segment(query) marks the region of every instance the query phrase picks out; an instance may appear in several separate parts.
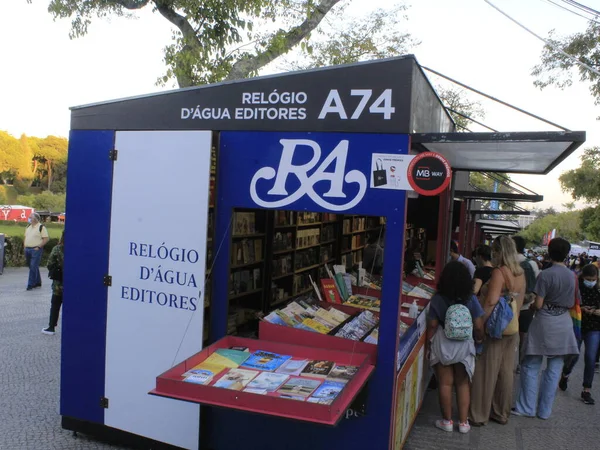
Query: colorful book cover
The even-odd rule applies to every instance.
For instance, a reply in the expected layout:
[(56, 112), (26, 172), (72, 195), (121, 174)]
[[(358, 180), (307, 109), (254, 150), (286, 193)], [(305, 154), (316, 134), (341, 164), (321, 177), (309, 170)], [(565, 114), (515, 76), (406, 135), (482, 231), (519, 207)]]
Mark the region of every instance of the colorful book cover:
[(331, 361), (319, 360), (313, 360), (309, 362), (301, 373), (301, 376), (314, 377), (319, 377), (323, 378), (327, 377), (333, 368), (335, 363)]
[(230, 368), (235, 368), (238, 366), (226, 365), (219, 363), (215, 363), (215, 357), (212, 361), (209, 357), (204, 361), (186, 372), (181, 376), (186, 377), (189, 375), (201, 373), (200, 371), (207, 371), (211, 372), (214, 377), (224, 370)]
[(333, 303), (341, 304), (342, 300), (339, 294), (334, 279), (321, 279), (320, 281), (323, 293), (323, 297), (326, 302)]
[(327, 327), (318, 321), (314, 319), (305, 319), (302, 323), (306, 326), (313, 329), (318, 332), (322, 334), (327, 334), (332, 329)]
[(194, 372), (187, 376), (185, 378), (183, 381), (196, 384), (208, 385), (212, 381), (214, 377), (214, 373), (208, 370), (199, 369), (194, 371)]
[(289, 377), (288, 375), (268, 372), (263, 372), (256, 377), (248, 383), (246, 389), (243, 391), (249, 392), (249, 390), (263, 390), (267, 392), (275, 392)]
[(229, 371), (218, 380), (217, 380), (213, 386), (216, 387), (234, 390), (241, 390), (253, 379), (260, 373), (256, 371), (247, 370), (243, 369), (230, 369)]
[(296, 360), (290, 359), (277, 369), (275, 373), (280, 373), (288, 375), (299, 375), (308, 363), (308, 360)]
[(270, 323), (282, 326), (289, 326), (287, 322), (283, 320), (283, 319), (278, 313), (277, 315), (277, 311), (273, 311), (262, 319)]
[(310, 396), (319, 386), (321, 383), (321, 381), (312, 379), (304, 378), (290, 378), (279, 388), (277, 392), (281, 394), (294, 395), (306, 397)]
[(343, 276), (344, 275), (340, 273), (336, 273), (338, 274), (335, 274), (335, 282), (338, 288), (338, 290), (341, 296), (342, 300), (346, 300), (349, 296), (350, 295), (346, 289), (345, 282)]
[(318, 398), (318, 403), (325, 404), (331, 404), (343, 389), (345, 385), (343, 382), (327, 381), (323, 382), (312, 395), (311, 398), (317, 400)]
[(300, 395), (282, 394), (280, 394), (279, 397), (282, 398), (290, 399), (300, 401), (305, 401), (306, 399), (307, 398)]
[(242, 365), (242, 368), (249, 368), (269, 372), (273, 372), (292, 357), (288, 355), (281, 355), (274, 353), (258, 350), (251, 355)]
[(402, 286), (402, 292), (403, 294), (408, 295), (414, 287), (414, 286), (405, 281), (403, 281)]
[(354, 366), (336, 365), (327, 377), (327, 381), (330, 381), (346, 383), (351, 380), (358, 371), (358, 367)]
[(293, 328), (300, 329), (306, 331), (318, 333), (318, 331), (302, 323), (297, 325)]
[(234, 349), (217, 349), (215, 353), (225, 358), (226, 358), (232, 362), (232, 364), (236, 364), (233, 368), (237, 367), (245, 361), (251, 355), (247, 352)]
[(420, 288), (432, 295), (431, 296), (435, 295), (436, 291), (434, 288), (424, 283), (419, 283), (418, 286)]

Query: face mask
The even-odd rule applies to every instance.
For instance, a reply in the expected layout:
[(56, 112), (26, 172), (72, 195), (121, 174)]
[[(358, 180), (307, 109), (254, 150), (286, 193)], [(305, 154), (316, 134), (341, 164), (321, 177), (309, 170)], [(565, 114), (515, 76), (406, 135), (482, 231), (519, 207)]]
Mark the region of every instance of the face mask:
[(597, 283), (597, 281), (584, 280), (584, 285), (588, 288), (593, 288)]

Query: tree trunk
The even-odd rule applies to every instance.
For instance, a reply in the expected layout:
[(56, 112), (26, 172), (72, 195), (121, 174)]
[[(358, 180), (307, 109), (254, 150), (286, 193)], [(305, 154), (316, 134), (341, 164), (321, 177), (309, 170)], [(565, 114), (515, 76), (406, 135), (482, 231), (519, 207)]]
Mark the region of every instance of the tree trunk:
[(48, 191), (52, 190), (51, 189), (52, 179), (52, 162), (48, 160), (47, 163), (48, 181)]

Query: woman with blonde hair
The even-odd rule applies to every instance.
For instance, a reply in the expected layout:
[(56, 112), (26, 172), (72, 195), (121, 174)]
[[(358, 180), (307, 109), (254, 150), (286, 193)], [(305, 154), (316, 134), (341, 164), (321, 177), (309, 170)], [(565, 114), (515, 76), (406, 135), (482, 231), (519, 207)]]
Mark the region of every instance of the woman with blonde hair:
[(472, 384), (470, 414), (471, 425), (478, 426), (486, 425), (489, 419), (502, 424), (506, 424), (511, 413), (515, 358), (519, 342), (518, 327), (518, 313), (523, 304), (526, 284), (524, 272), (518, 261), (516, 247), (514, 242), (509, 236), (500, 236), (495, 239), (492, 245), (492, 263), (494, 267), (491, 278), (481, 289), (481, 302), (485, 313), (483, 318), (486, 322), (502, 297), (509, 303), (514, 314), (511, 322), (499, 339), (486, 335), (483, 346), (483, 351), (476, 361)]

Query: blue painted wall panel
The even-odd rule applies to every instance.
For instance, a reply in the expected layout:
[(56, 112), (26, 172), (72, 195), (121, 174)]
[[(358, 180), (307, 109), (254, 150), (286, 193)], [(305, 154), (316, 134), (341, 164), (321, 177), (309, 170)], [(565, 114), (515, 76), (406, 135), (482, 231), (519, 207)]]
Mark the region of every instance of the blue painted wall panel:
[(100, 399), (104, 396), (105, 376), (105, 356), (107, 301), (107, 289), (103, 284), (103, 278), (108, 272), (108, 263), (112, 178), (112, 163), (108, 156), (114, 142), (114, 131), (71, 131), (69, 146), (66, 223), (65, 242), (64, 295), (62, 327), (61, 385), (60, 411), (61, 415), (102, 424), (104, 420), (104, 411), (100, 405)]

